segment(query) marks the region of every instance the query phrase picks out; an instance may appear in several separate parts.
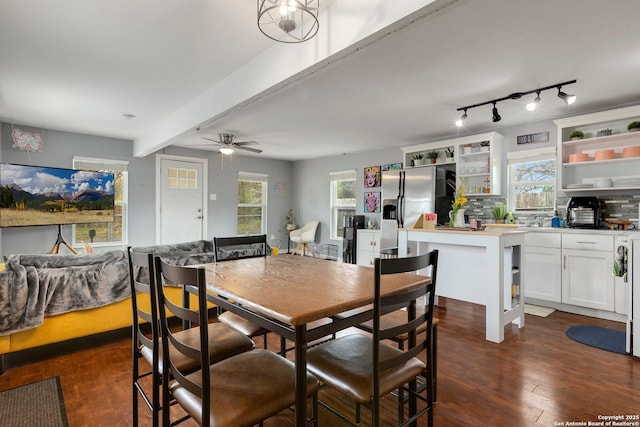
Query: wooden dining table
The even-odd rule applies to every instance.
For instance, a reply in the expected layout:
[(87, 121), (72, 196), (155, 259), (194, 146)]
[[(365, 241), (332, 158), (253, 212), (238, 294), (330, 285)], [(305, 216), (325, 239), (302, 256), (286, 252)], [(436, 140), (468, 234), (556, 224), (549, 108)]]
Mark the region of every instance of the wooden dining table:
[[(341, 313), (372, 304), (374, 297), (374, 272), (373, 268), (296, 255), (275, 256), (241, 259), (210, 264), (206, 264), (208, 296), (209, 300), (218, 306), (242, 316), (287, 339), (294, 342), (296, 378), (295, 426), (307, 425), (306, 402), (306, 355), (308, 343), (327, 337), (341, 330), (371, 319), (373, 314), (371, 310), (362, 311), (352, 316), (336, 318), (331, 317)], [(427, 276), (404, 273), (384, 276), (381, 285), (381, 295), (389, 295), (403, 291), (417, 289), (431, 279)], [(332, 319), (325, 322), (317, 322), (324, 319)]]

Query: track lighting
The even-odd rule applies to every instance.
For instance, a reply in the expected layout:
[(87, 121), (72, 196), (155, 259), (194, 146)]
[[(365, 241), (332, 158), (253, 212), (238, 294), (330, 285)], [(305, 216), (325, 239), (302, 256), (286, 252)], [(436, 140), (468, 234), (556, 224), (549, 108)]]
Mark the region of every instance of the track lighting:
[(493, 103), (492, 116), (492, 121), (494, 122), (498, 122), (501, 120), (501, 116), (499, 115), (498, 110), (496, 106), (496, 102)]
[(534, 111), (536, 108), (541, 99), (540, 96), (540, 91), (537, 91), (537, 95), (535, 99), (531, 102), (526, 105), (526, 109), (529, 111)]
[(455, 123), (457, 127), (462, 127), (467, 117), (467, 110), (465, 109), (463, 114)]
[(492, 122), (499, 122), (501, 118), (497, 108), (497, 103), (506, 100), (516, 100), (522, 98), (523, 96), (535, 93), (536, 97), (525, 106), (528, 111), (534, 111), (541, 100), (540, 93), (545, 90), (554, 89), (558, 89), (558, 97), (562, 99), (568, 105), (573, 104), (576, 100), (576, 96), (563, 92), (561, 87), (578, 82), (576, 80), (564, 82), (523, 92), (515, 92), (504, 97), (476, 104), (458, 108), (457, 111), (464, 111), (463, 115), (456, 121), (456, 126), (461, 127), (467, 117), (467, 110), (473, 108), (489, 104), (493, 104), (492, 113)]
[(575, 102), (577, 97), (574, 95), (568, 94), (564, 92), (561, 90), (561, 86), (558, 86), (558, 97), (562, 99), (567, 105), (571, 105)]

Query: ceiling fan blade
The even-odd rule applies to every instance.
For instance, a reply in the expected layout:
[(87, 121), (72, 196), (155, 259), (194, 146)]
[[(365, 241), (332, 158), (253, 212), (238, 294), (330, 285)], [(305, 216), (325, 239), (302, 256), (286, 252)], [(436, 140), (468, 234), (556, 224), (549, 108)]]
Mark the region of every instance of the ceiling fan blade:
[(201, 138), (206, 140), (214, 142), (218, 145), (221, 145), (220, 141), (210, 138), (202, 136), (201, 137)]
[(234, 144), (236, 149), (248, 151), (255, 153), (262, 153), (262, 150), (249, 147), (243, 146), (236, 144)]
[(241, 141), (237, 142), (234, 142), (233, 144), (238, 146), (241, 145), (258, 145), (260, 144), (256, 141)]
[(202, 143), (200, 144), (185, 144), (182, 146), (187, 147), (200, 147), (198, 148), (215, 147), (220, 146), (220, 144)]

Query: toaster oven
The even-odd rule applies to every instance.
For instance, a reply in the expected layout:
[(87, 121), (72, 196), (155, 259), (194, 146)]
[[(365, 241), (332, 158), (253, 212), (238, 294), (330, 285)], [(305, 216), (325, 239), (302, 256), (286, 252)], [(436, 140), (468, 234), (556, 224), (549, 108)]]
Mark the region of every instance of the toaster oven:
[(567, 206), (567, 212), (566, 223), (569, 228), (598, 228), (600, 221), (600, 208), (599, 199), (596, 197), (571, 197)]

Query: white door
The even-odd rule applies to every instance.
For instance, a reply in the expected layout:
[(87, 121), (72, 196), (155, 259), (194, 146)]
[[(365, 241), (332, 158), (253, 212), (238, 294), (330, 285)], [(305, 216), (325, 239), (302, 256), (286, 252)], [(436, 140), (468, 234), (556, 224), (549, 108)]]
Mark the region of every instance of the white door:
[(157, 156), (157, 183), (158, 191), (157, 216), (159, 220), (157, 224), (157, 243), (162, 244), (168, 244), (192, 241), (206, 238), (207, 215), (205, 199), (206, 192), (206, 160), (162, 155)]

